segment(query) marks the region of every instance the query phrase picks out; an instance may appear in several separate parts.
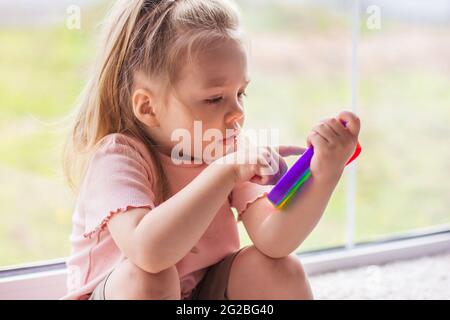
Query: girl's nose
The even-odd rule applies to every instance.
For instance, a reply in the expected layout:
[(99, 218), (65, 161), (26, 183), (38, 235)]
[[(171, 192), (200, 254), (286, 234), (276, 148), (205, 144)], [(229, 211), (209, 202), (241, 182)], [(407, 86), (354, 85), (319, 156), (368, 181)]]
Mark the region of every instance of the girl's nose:
[(244, 117), (244, 113), (242, 107), (238, 104), (236, 104), (233, 108), (226, 116), (226, 117), (225, 121), (227, 125), (231, 126), (233, 125)]
[(241, 119), (243, 119), (244, 116), (243, 112), (239, 112), (241, 113), (236, 113), (227, 115), (227, 117), (225, 121), (227, 126), (228, 127), (232, 127), (234, 128), (236, 123), (240, 124), (239, 123)]

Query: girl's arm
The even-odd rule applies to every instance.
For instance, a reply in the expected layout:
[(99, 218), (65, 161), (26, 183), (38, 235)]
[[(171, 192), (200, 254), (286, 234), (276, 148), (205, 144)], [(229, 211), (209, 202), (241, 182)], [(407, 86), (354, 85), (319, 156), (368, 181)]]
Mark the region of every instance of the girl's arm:
[(205, 169), (189, 184), (169, 199), (159, 205), (149, 212), (145, 209), (134, 209), (125, 214), (115, 215), (108, 223), (109, 230), (115, 242), (129, 260), (147, 272), (157, 273), (174, 265), (180, 260), (194, 247), (208, 227), (229, 194), (235, 185), (235, 178), (234, 169), (230, 166), (212, 164)]
[(242, 215), (242, 220), (251, 239), (257, 248), (268, 256), (275, 258), (284, 257), (295, 251), (311, 232), (321, 218), (334, 189), (339, 179), (337, 176), (336, 178), (327, 180), (309, 179), (302, 187), (302, 191), (292, 199), (291, 203), (280, 211), (274, 207), (266, 197), (259, 199), (247, 208), (246, 213)]
[[(297, 248), (310, 233), (319, 221), (336, 186), (343, 172), (346, 162), (354, 152), (360, 128), (360, 119), (351, 112), (341, 112), (337, 118), (328, 119), (316, 126), (308, 137), (308, 144), (312, 144), (315, 150), (310, 166), (312, 177), (303, 185), (300, 193), (285, 207), (281, 210), (275, 209), (267, 198), (260, 199), (249, 206), (242, 219), (250, 237), (257, 248), (271, 257), (280, 257), (287, 256)], [(341, 120), (347, 122), (347, 127), (342, 126)]]

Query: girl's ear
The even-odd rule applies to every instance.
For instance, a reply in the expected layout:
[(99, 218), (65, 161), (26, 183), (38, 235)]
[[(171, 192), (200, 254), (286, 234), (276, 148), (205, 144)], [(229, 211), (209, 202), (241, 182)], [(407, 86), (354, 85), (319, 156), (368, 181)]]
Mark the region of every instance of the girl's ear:
[(152, 94), (149, 90), (145, 89), (138, 89), (134, 91), (132, 98), (133, 112), (137, 119), (149, 127), (155, 127), (159, 126), (159, 122), (156, 115), (155, 110), (154, 100)]

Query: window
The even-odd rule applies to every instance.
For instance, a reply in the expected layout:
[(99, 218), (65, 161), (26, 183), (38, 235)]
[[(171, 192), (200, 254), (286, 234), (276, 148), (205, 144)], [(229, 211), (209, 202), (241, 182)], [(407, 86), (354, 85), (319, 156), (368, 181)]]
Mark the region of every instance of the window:
[[(338, 186), (321, 221), (298, 251), (306, 251), (373, 241), (409, 232), (426, 232), (435, 228), (450, 228), (450, 151), (449, 110), (450, 98), (450, 3), (444, 0), (415, 1), (317, 1), (309, 0), (273, 1), (238, 0), (251, 44), (250, 70), (252, 81), (247, 90), (247, 126), (251, 128), (279, 128), (282, 143), (304, 145), (308, 132), (318, 120), (337, 114), (342, 109), (355, 107), (362, 120), (361, 142), (363, 151), (354, 171), (349, 167)], [(87, 64), (93, 57), (95, 28), (110, 1), (98, 1), (88, 5), (86, 1), (54, 1), (54, 6), (41, 6), (31, 0), (16, 5), (0, 3), (0, 71), (0, 155), (0, 218), (0, 268), (14, 265), (64, 257), (70, 254), (69, 240), (73, 199), (63, 180), (60, 168), (62, 145), (66, 132), (61, 118), (72, 106), (86, 79)], [(80, 6), (82, 15), (81, 29), (68, 29), (65, 23), (67, 7), (74, 3)], [(250, 242), (240, 224), (243, 245)], [(380, 29), (376, 25), (377, 11), (380, 16)], [(296, 157), (288, 159), (290, 165)]]
[[(314, 1), (239, 1), (243, 11), (243, 17), (251, 44), (250, 71), (253, 79), (248, 88), (247, 111), (247, 125), (252, 128), (271, 128), (280, 130), (280, 141), (285, 144), (306, 146), (306, 137), (314, 124), (321, 119), (337, 114), (342, 106), (350, 106), (351, 90), (350, 68), (351, 64), (351, 17), (345, 7), (341, 10), (331, 7), (314, 5)], [(346, 191), (345, 184), (340, 183), (321, 222), (301, 248), (305, 250), (339, 246), (345, 243), (346, 232), (345, 223), (346, 203), (345, 199)], [(298, 157), (291, 157), (286, 160), (291, 166)], [(244, 236), (243, 245), (249, 243), (241, 225), (241, 231)]]
[[(363, 6), (360, 11), (367, 17), (379, 9), (381, 16), (381, 29), (374, 28), (374, 23), (362, 21), (358, 47), (359, 65), (359, 108), (361, 116), (366, 119), (363, 138), (366, 146), (364, 159), (358, 163), (355, 241), (368, 241), (389, 235), (401, 234), (413, 230), (426, 232), (434, 227), (450, 227), (450, 165), (450, 131), (448, 123), (450, 119), (450, 36), (450, 5), (448, 1), (433, 0), (425, 3), (420, 1), (371, 1), (372, 8)], [(367, 7), (370, 14), (366, 14)]]
[(0, 215), (2, 222), (0, 226), (0, 267), (65, 257), (71, 253), (69, 240), (73, 199), (63, 180), (61, 169), (61, 154), (66, 130), (61, 119), (72, 106), (83, 85), (87, 71), (85, 67), (86, 61), (91, 58), (93, 45), (91, 39), (93, 27), (99, 17), (104, 14), (104, 8), (93, 7), (84, 3), (83, 28), (70, 30), (65, 25), (66, 9), (70, 4), (83, 2), (52, 1), (52, 6), (30, 1), (21, 1), (14, 3), (0, 2), (0, 71), (0, 130), (2, 138), (0, 142), (0, 179), (2, 183), (0, 190)]
[(299, 252), (337, 246), (351, 246), (358, 243), (398, 237), (411, 233), (424, 233), (450, 228), (449, 200), (450, 196), (449, 171), (450, 133), (447, 123), (450, 118), (448, 106), (450, 101), (450, 37), (450, 5), (448, 1), (435, 0), (424, 3), (420, 1), (356, 1), (241, 1), (251, 37), (254, 80), (249, 89), (248, 118), (255, 126), (265, 127), (269, 124), (280, 129), (283, 143), (303, 144), (310, 128), (320, 119), (334, 115), (344, 108), (355, 108), (362, 121), (361, 141), (363, 152), (356, 164), (356, 169), (347, 168), (318, 226), (300, 247)]

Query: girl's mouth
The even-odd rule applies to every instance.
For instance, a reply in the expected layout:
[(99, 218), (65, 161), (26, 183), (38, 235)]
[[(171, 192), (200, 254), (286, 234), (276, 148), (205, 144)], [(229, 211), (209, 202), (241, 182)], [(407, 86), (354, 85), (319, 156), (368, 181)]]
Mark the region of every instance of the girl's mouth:
[(234, 129), (232, 134), (229, 136), (224, 138), (223, 141), (225, 143), (237, 142), (236, 141), (237, 137), (239, 134), (238, 130), (236, 129)]
[(224, 145), (228, 145), (232, 144), (236, 142), (236, 136), (232, 135), (234, 136), (228, 137), (230, 138), (223, 139), (223, 143)]

